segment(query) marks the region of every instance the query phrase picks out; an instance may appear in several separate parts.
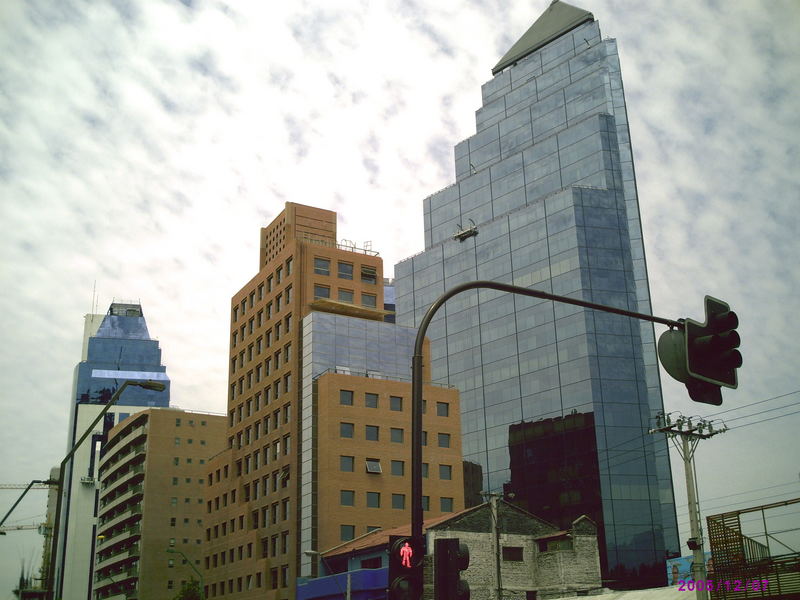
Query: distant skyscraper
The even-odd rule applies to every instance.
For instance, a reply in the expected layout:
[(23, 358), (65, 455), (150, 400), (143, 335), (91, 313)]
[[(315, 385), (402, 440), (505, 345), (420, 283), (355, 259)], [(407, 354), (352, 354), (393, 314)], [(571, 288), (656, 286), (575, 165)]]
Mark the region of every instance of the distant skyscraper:
[[(469, 280), (495, 280), (647, 313), (651, 309), (625, 101), (615, 40), (603, 39), (591, 13), (555, 0), (492, 70), (494, 77), (482, 87), (483, 105), (476, 113), (477, 133), (455, 146), (456, 183), (424, 200), (425, 251), (396, 265), (397, 323), (416, 326), (431, 303), (444, 291)], [(652, 324), (618, 316), (485, 289), (462, 294), (448, 301), (431, 325), (432, 380), (454, 384), (461, 393), (464, 459), (470, 464), (470, 485), (480, 476), (484, 490), (513, 492), (515, 502), (564, 526), (584, 512), (601, 526), (601, 549), (604, 579), (621, 586), (664, 584), (664, 554), (678, 551), (677, 524), (666, 441), (646, 435), (651, 418), (663, 408)]]
[(150, 337), (141, 306), (137, 304), (112, 303), (106, 315), (86, 315), (81, 363), (75, 367), (67, 444), (67, 452), (85, 431), (125, 380), (157, 380), (167, 385), (166, 391), (158, 392), (138, 387), (128, 387), (93, 435), (86, 439), (66, 467), (55, 571), (56, 587), (64, 598), (90, 598), (96, 530), (97, 502), (98, 497), (97, 476), (99, 451), (108, 430), (131, 414), (150, 407), (165, 407), (169, 405), (169, 380), (163, 365), (158, 341)]

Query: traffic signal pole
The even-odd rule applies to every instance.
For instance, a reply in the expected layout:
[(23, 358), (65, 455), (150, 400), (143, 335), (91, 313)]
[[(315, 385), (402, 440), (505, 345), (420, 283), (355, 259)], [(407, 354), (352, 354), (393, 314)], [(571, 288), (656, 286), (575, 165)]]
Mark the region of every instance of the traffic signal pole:
[[(414, 352), (412, 360), (412, 420), (411, 493), (412, 497), (411, 508), (411, 519), (412, 523), (411, 534), (415, 548), (424, 549), (424, 540), (422, 530), (423, 513), (422, 504), (422, 360), (424, 338), (431, 321), (438, 310), (447, 300), (460, 293), (476, 289), (490, 289), (579, 306), (666, 325), (673, 329), (684, 330), (684, 322), (625, 310), (608, 306), (503, 283), (490, 281), (474, 281), (455, 286), (444, 293), (430, 306), (420, 323), (415, 341)], [(421, 598), (422, 590), (420, 589), (414, 600)]]

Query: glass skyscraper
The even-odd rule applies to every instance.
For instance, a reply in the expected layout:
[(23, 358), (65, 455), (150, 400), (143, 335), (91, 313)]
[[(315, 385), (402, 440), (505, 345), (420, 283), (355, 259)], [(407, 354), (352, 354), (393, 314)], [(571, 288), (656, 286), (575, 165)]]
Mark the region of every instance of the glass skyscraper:
[[(425, 251), (395, 265), (397, 323), (416, 327), (429, 306), (444, 291), (469, 280), (495, 280), (645, 313), (651, 310), (628, 125), (616, 41), (602, 38), (593, 14), (556, 0), (492, 70), (493, 78), (482, 87), (483, 106), (476, 112), (476, 134), (455, 146), (456, 182), (424, 200)], [(664, 558), (679, 549), (675, 508), (666, 440), (647, 435), (652, 416), (663, 408), (652, 324), (610, 314), (491, 290), (464, 292), (445, 303), (430, 327), (432, 380), (456, 386), (461, 394), (466, 499), (478, 500), (478, 490), (499, 492), (536, 515), (563, 526), (585, 513), (600, 525), (602, 575), (610, 587), (665, 585)]]

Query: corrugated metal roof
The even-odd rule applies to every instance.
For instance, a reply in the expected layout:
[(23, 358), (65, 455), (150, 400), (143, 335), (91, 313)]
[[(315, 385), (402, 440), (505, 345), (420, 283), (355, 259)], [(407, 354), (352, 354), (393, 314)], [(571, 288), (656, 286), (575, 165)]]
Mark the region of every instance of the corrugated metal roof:
[(585, 22), (594, 20), (592, 13), (558, 0), (554, 0), (548, 8), (500, 60), (492, 70), (492, 74), (495, 75), (507, 67)]

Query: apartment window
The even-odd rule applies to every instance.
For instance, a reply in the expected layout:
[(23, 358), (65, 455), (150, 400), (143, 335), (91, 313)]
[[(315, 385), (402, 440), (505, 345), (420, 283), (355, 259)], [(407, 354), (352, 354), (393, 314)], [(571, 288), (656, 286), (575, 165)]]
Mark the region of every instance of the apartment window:
[(365, 439), (369, 441), (379, 441), (379, 426), (369, 425), (365, 425)]
[(383, 472), (380, 464), (380, 460), (375, 458), (366, 458), (366, 471), (369, 473), (379, 474)]
[(404, 439), (404, 430), (401, 428), (390, 428), (390, 438), (392, 442), (399, 443), (403, 443)]
[(355, 496), (355, 490), (340, 490), (340, 506), (354, 506)]
[(353, 399), (354, 395), (353, 391), (349, 390), (340, 390), (340, 404), (344, 405), (353, 406)]
[(292, 271), (293, 262), (293, 258), (289, 257), (286, 261), (286, 275), (287, 277), (291, 275)]
[(174, 445), (179, 446), (181, 442), (181, 441), (180, 437), (176, 437), (175, 439), (174, 437)]
[(267, 287), (267, 292), (271, 292), (273, 288), (273, 276), (271, 275), (269, 276), (268, 276), (266, 281)]
[(260, 301), (263, 299), (264, 293), (264, 286), (263, 284), (259, 284), (257, 291), (258, 300)]
[(282, 279), (283, 273), (283, 268), (279, 266), (276, 270), (276, 284), (280, 284)]
[(349, 541), (355, 538), (355, 525), (340, 525), (340, 541)]
[(340, 437), (345, 438), (353, 438), (354, 434), (354, 424), (350, 423), (340, 422)]
[(353, 280), (353, 264), (344, 262), (338, 262), (338, 277), (342, 279)]
[(402, 476), (404, 475), (404, 461), (398, 460), (391, 460), (391, 475)]
[(380, 508), (380, 492), (366, 492), (366, 504), (368, 508)]
[(233, 319), (232, 317), (233, 322), (236, 322), (238, 319), (238, 306), (234, 306), (236, 307), (233, 307), (233, 315), (232, 313)]
[(445, 417), (449, 417), (449, 404), (445, 402), (437, 402), (437, 416)]
[(278, 294), (275, 300), (275, 307), (276, 313), (281, 311), (282, 295)]
[(343, 454), (340, 458), (340, 471), (347, 472), (354, 472), (354, 456), (343, 456)]
[(371, 308), (376, 308), (376, 296), (372, 294), (361, 293), (361, 297), (363, 306)]
[(365, 406), (369, 408), (378, 408), (378, 394), (366, 392), (365, 395)]
[(390, 396), (390, 410), (395, 411), (403, 411), (403, 398), (398, 396)]
[(405, 494), (392, 494), (392, 509), (405, 509), (405, 498), (406, 498)]
[(424, 478), (428, 478), (429, 472), (429, 464), (427, 463), (422, 463), (422, 477)]
[(516, 547), (502, 546), (502, 559), (505, 561), (512, 561), (519, 562), (523, 561), (523, 547)]
[(270, 568), (270, 585), (271, 589), (278, 589), (279, 580), (278, 579), (278, 568)]
[(442, 448), (450, 448), (450, 434), (444, 433), (438, 433), (438, 446)]
[(285, 301), (287, 308), (288, 308), (291, 302), (292, 290), (292, 286), (288, 286), (285, 291)]
[(422, 507), (424, 511), (429, 511), (430, 509), (430, 497), (428, 496), (423, 496), (422, 499)]
[(321, 275), (330, 275), (330, 260), (325, 258), (314, 257), (314, 273)]
[(377, 280), (377, 269), (373, 266), (361, 265), (361, 281), (365, 283), (372, 284), (376, 284)]
[(453, 498), (449, 497), (440, 497), (440, 512), (453, 512)]
[(452, 480), (452, 465), (439, 464), (439, 478), (442, 480)]
[(326, 299), (330, 297), (330, 288), (326, 286), (318, 285), (314, 285), (314, 300), (322, 298)]
[(338, 291), (338, 300), (341, 302), (350, 303), (354, 303), (354, 292), (351, 290), (340, 289)]

